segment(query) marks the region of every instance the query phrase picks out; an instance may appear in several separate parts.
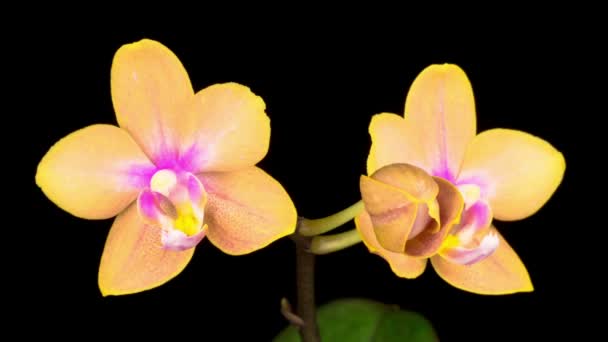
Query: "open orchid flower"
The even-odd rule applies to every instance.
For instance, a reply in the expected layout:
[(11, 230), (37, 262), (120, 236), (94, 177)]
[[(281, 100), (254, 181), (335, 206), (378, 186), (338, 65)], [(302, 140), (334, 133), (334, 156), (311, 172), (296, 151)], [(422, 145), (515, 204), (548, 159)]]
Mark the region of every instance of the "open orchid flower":
[(263, 100), (244, 86), (233, 83), (212, 85), (195, 94), (186, 71), (176, 56), (160, 43), (147, 39), (122, 46), (114, 57), (111, 74), (111, 93), (119, 127), (101, 124), (93, 125), (69, 134), (54, 145), (40, 161), (35, 180), (47, 197), (67, 212), (84, 219), (107, 219), (117, 215), (106, 242), (99, 271), (99, 288), (104, 295), (115, 295), (139, 292), (161, 285), (181, 272), (191, 259), (196, 245), (206, 236), (216, 246), (228, 254), (239, 255), (257, 250), (284, 236), (294, 232), (296, 223), (296, 210), (289, 196), (279, 183), (255, 165), (266, 155), (269, 146), (270, 126)]
[(565, 169), (565, 161), (561, 153), (544, 140), (520, 131), (505, 129), (492, 129), (476, 135), (475, 105), (471, 86), (464, 72), (455, 65), (446, 64), (429, 66), (416, 78), (408, 94), (405, 107), (405, 117), (387, 113), (378, 114), (373, 117), (369, 127), (372, 143), (367, 166), (369, 176), (362, 176), (360, 186), (365, 210), (354, 220), (364, 242), (370, 250), (386, 259), (395, 273), (401, 277), (415, 278), (424, 272), (428, 257), (439, 275), (446, 281), (456, 287), (479, 294), (504, 294), (534, 290), (526, 269), (518, 256), (492, 225), (493, 218), (510, 221), (523, 219), (533, 214), (545, 204), (561, 182)]

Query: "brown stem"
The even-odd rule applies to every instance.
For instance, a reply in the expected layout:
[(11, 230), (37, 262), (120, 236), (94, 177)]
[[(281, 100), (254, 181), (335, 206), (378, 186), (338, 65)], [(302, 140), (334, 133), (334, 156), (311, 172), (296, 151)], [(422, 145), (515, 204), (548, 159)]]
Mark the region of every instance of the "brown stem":
[(296, 243), (296, 269), (297, 291), (297, 314), (304, 321), (304, 325), (299, 330), (300, 335), (303, 342), (320, 342), (320, 337), (316, 319), (315, 293), (314, 291), (315, 255), (309, 252), (311, 238), (300, 236), (297, 232), (291, 237)]

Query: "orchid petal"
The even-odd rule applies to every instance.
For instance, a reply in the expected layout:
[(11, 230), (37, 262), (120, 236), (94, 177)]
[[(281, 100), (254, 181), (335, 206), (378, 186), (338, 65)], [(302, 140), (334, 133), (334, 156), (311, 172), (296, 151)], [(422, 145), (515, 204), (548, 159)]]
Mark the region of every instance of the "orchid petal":
[(433, 177), (438, 186), (439, 190), (437, 197), (440, 218), (439, 216), (440, 227), (438, 231), (426, 230), (422, 231), (418, 236), (408, 242), (406, 246), (405, 253), (413, 257), (429, 257), (437, 253), (446, 237), (454, 225), (460, 222), (462, 211), (464, 207), (464, 201), (460, 193), (456, 187), (449, 182), (439, 177)]
[(520, 131), (505, 129), (494, 129), (483, 132), (475, 137), (468, 149), (463, 165), (462, 173), (459, 179), (466, 180), (476, 180), (482, 183), (482, 196), (488, 198), (495, 217), (500, 220), (517, 220), (525, 218), (533, 214), (543, 206), (556, 190), (563, 177), (565, 169), (565, 161), (563, 155), (547, 142), (539, 138)]
[(185, 111), (183, 119), (180, 124), (182, 155), (187, 157), (191, 154), (190, 168), (193, 172), (232, 171), (257, 164), (266, 155), (269, 146), (270, 132), (270, 121), (265, 112), (265, 102), (247, 87), (236, 83), (226, 83), (209, 86), (198, 93)]
[(432, 65), (423, 70), (414, 81), (408, 93), (405, 108), (405, 120), (408, 125), (408, 133), (412, 134), (408, 139), (411, 147), (423, 149), (420, 153), (425, 159), (420, 160), (421, 166), (430, 173), (436, 176), (440, 176), (451, 181), (459, 172), (466, 148), (475, 135), (476, 131), (476, 121), (475, 104), (471, 85), (464, 71), (456, 65), (448, 64)]
[(106, 219), (116, 215), (130, 204), (136, 197), (140, 188), (145, 184), (145, 173), (154, 167), (127, 132), (115, 126), (98, 124), (90, 126), (71, 133), (53, 145), (39, 163), (36, 175), (36, 182), (48, 198), (64, 210), (78, 217), (89, 219)]
[(404, 120), (400, 120), (396, 115), (381, 114), (374, 117), (370, 125), (370, 134), (372, 138), (372, 146), (368, 160), (368, 175), (383, 166), (389, 164), (406, 162), (422, 168), (429, 173), (452, 181), (458, 174), (466, 147), (475, 135), (476, 129), (475, 104), (471, 85), (464, 71), (455, 65), (445, 64), (443, 65), (431, 65), (421, 72), (412, 84), (406, 99)]
[(132, 205), (116, 218), (107, 239), (101, 261), (99, 272), (99, 287), (103, 295), (121, 295), (141, 292), (162, 285), (179, 274), (189, 262), (195, 249), (191, 248), (180, 252), (168, 250), (162, 247), (160, 228), (146, 224), (142, 220), (138, 214), (136, 205)]
[(450, 262), (439, 255), (433, 256), (431, 259), (433, 266), (440, 277), (453, 286), (463, 290), (479, 294), (495, 295), (516, 293), (517, 292), (528, 292), (533, 291), (533, 287), (527, 271), (524, 265), (518, 256), (493, 226), (491, 233), (496, 234), (499, 240), (497, 249), (488, 257), (478, 262), (468, 266)]
[(426, 202), (435, 199), (439, 191), (438, 186), (432, 177), (422, 169), (413, 165), (405, 164), (395, 164), (391, 165), (388, 165), (376, 171), (371, 177), (386, 184), (391, 185), (404, 191), (411, 197), (417, 199), (417, 201)]
[(411, 165), (403, 164), (392, 164), (379, 169), (370, 177), (362, 176), (360, 180), (360, 188), (363, 202), (373, 224), (373, 229), (380, 244), (386, 249), (396, 253), (405, 251), (407, 240), (418, 234), (425, 229), (429, 229), (435, 231), (438, 225), (438, 210), (435, 200), (438, 190), (437, 185), (432, 178), (421, 169)]
[(118, 49), (113, 60), (111, 74), (111, 92), (117, 119), (120, 126), (130, 132), (134, 138), (148, 156), (158, 165), (162, 164), (165, 160), (174, 158), (178, 152), (179, 140), (178, 124), (183, 118), (183, 106), (193, 99), (194, 93), (187, 72), (177, 57), (166, 47), (160, 43), (152, 40), (144, 39), (134, 43), (124, 45)]
[(418, 145), (419, 141), (412, 139), (411, 126), (403, 117), (396, 114), (386, 113), (382, 113), (373, 116), (369, 126), (369, 133), (371, 137), (372, 143), (367, 161), (367, 174), (371, 175), (379, 169), (387, 165), (401, 163), (406, 163), (415, 165), (422, 168), (426, 166), (422, 147)]
[(376, 237), (384, 249), (397, 253), (403, 252), (411, 230), (416, 220), (418, 209), (418, 205), (414, 202), (402, 191), (392, 186), (383, 183), (366, 176), (361, 176), (360, 183), (361, 194), (367, 212), (373, 225), (373, 230)]
[(290, 234), (295, 231), (297, 215), (294, 205), (289, 196), (280, 183), (262, 170), (256, 167), (250, 167), (239, 171), (229, 172), (206, 172), (198, 175), (208, 195), (208, 199), (205, 215), (205, 221), (209, 227), (207, 235), (212, 243), (227, 254), (236, 255), (246, 254), (262, 248), (282, 237)]
[(420, 276), (424, 271), (426, 267), (427, 261), (426, 259), (416, 258), (410, 257), (405, 254), (392, 252), (382, 247), (376, 238), (372, 221), (369, 215), (366, 211), (364, 211), (355, 218), (355, 223), (358, 231), (361, 236), (362, 240), (369, 250), (370, 252), (380, 256), (388, 262), (392, 270), (397, 276), (411, 279)]

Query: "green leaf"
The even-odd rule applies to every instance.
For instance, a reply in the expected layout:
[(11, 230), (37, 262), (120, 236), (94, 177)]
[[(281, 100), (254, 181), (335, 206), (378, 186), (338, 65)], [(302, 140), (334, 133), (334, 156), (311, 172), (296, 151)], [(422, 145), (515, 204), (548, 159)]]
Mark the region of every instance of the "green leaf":
[[(397, 307), (369, 300), (352, 298), (353, 299), (342, 299), (334, 301), (322, 306), (318, 309), (317, 318), (322, 342), (390, 342), (395, 341), (426, 342), (436, 342), (438, 339), (430, 322), (418, 313), (401, 310)], [(285, 329), (275, 338), (273, 342), (300, 342), (300, 336), (295, 326), (290, 326)]]

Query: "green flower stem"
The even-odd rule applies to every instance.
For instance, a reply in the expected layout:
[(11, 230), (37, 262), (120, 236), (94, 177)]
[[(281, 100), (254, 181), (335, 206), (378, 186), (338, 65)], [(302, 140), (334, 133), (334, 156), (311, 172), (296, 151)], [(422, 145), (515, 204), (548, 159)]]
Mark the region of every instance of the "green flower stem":
[(316, 236), (330, 231), (338, 227), (351, 220), (363, 210), (364, 206), (362, 201), (360, 201), (339, 212), (324, 218), (312, 219), (301, 218), (298, 227), (298, 233), (303, 236)]
[(361, 238), (356, 228), (348, 231), (341, 233), (329, 235), (317, 236), (313, 237), (310, 246), (310, 252), (314, 254), (321, 255), (330, 253), (338, 251), (354, 245), (361, 242)]

